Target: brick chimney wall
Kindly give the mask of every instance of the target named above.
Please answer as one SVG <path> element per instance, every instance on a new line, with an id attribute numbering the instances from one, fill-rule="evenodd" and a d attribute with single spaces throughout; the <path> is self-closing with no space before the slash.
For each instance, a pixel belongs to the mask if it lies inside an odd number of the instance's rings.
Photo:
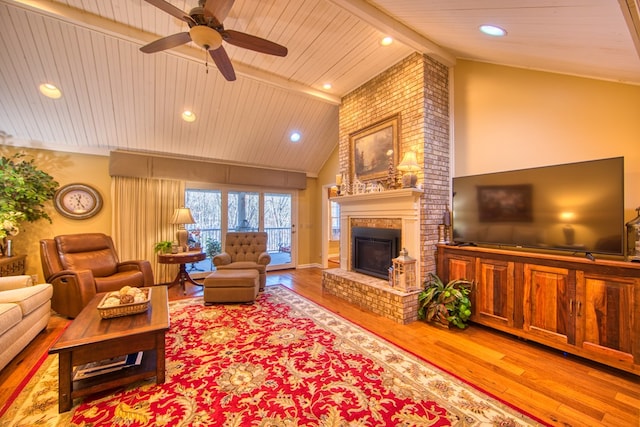
<path id="1" fill-rule="evenodd" d="M 435 245 L 438 239 L 437 227 L 442 221 L 444 209 L 449 203 L 450 191 L 449 71 L 446 66 L 425 55 L 415 53 L 345 96 L 339 109 L 339 158 L 340 172 L 350 176 L 350 134 L 397 114 L 400 116 L 398 162 L 406 150 L 414 150 L 423 169 L 418 174 L 418 183 L 422 185 L 425 192 L 421 197 L 420 238 L 421 254 L 409 254 L 420 261 L 423 278 L 429 272 L 435 272 Z"/>

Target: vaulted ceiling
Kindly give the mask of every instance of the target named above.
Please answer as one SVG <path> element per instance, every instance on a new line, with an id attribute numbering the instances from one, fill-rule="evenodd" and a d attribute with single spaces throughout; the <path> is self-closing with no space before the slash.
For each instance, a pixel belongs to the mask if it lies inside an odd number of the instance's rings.
<path id="1" fill-rule="evenodd" d="M 205 51 L 192 43 L 154 54 L 141 53 L 140 47 L 161 37 L 189 30 L 187 24 L 142 0 L 63 0 L 0 0 L 0 143 L 66 151 L 103 154 L 120 149 L 199 158 L 317 174 L 338 142 L 338 109 L 340 98 L 415 51 L 425 53 L 452 67 L 461 58 L 640 85 L 640 26 L 638 0 L 299 0 L 236 0 L 224 22 L 225 28 L 256 35 L 288 47 L 287 57 L 266 55 L 222 42 L 237 74 L 237 81 L 227 82 Z M 507 37 L 497 38 L 481 34 L 477 27 L 488 22 L 507 29 Z M 64 95 L 54 101 L 39 94 L 38 86 L 46 82 L 57 85 Z M 197 5 L 197 0 L 167 0 L 185 13 Z M 184 110 L 194 111 L 198 120 L 189 124 L 179 117 Z M 384 48 L 379 41 L 386 35 L 394 36 L 394 43 Z M 288 137 L 294 129 L 302 134 L 300 142 L 292 143 Z M 323 89 L 324 83 L 332 83 L 332 89 Z"/>

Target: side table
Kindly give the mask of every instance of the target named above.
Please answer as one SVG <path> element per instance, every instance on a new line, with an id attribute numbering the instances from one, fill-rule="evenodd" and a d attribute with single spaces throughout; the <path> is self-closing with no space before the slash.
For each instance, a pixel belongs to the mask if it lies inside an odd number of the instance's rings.
<path id="1" fill-rule="evenodd" d="M 0 258 L 0 277 L 22 275 L 25 273 L 25 263 L 26 255 L 18 255 L 10 257 L 2 256 Z"/>
<path id="2" fill-rule="evenodd" d="M 204 260 L 206 256 L 205 252 L 195 251 L 185 252 L 173 254 L 158 254 L 158 262 L 162 264 L 179 264 L 179 271 L 176 277 L 169 287 L 179 284 L 182 289 L 184 294 L 186 295 L 185 281 L 198 286 L 202 286 L 203 285 L 194 281 L 190 276 L 186 270 L 186 264 L 198 262 Z"/>

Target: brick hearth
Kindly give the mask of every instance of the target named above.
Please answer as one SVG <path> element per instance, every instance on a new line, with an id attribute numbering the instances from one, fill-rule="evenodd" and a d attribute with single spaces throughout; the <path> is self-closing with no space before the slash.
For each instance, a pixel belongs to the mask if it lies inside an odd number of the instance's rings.
<path id="1" fill-rule="evenodd" d="M 390 287 L 388 281 L 362 274 L 338 269 L 328 269 L 323 271 L 322 283 L 324 292 L 336 296 L 362 308 L 402 324 L 407 324 L 417 320 L 418 298 L 419 290 L 410 292 L 402 292 Z"/>

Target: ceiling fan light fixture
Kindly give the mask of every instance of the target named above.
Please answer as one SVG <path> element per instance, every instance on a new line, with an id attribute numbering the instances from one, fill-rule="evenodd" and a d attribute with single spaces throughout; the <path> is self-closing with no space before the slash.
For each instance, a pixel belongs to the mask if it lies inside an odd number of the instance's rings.
<path id="1" fill-rule="evenodd" d="M 485 24 L 487 25 L 481 25 L 479 28 L 482 33 L 492 36 L 497 37 L 502 37 L 506 35 L 508 33 L 503 28 L 493 25 Z"/>
<path id="2" fill-rule="evenodd" d="M 52 99 L 57 99 L 61 98 L 62 95 L 60 89 L 58 89 L 55 85 L 48 83 L 44 83 L 39 86 L 39 91 L 45 96 Z"/>
<path id="3" fill-rule="evenodd" d="M 219 48 L 222 44 L 222 36 L 215 30 L 205 25 L 198 25 L 193 27 L 189 30 L 189 34 L 193 42 L 199 46 L 207 50 L 215 50 Z"/>

